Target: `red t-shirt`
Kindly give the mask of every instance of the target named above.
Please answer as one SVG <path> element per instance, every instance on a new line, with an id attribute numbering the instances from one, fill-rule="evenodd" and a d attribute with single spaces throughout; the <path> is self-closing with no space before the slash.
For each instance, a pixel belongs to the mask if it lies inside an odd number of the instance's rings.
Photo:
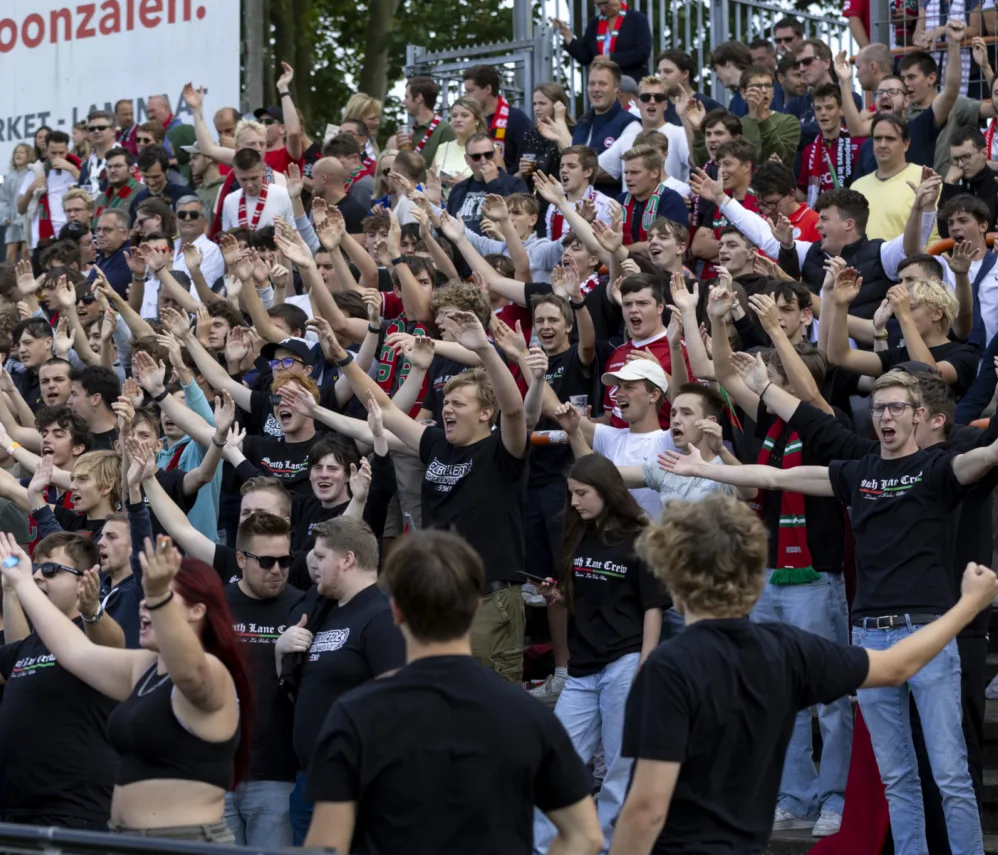
<path id="1" fill-rule="evenodd" d="M 521 330 L 529 348 L 532 335 L 532 318 L 530 309 L 511 303 L 497 310 L 494 314 L 515 331 L 517 321 L 519 321 Z M 525 396 L 528 389 L 526 381 L 521 372 L 518 364 L 512 362 L 508 365 L 522 396 Z"/>
<path id="2" fill-rule="evenodd" d="M 817 230 L 818 214 L 806 205 L 802 203 L 798 208 L 789 218 L 791 224 L 794 228 L 794 239 L 806 242 L 820 242 L 821 236 Z"/>
<path id="3" fill-rule="evenodd" d="M 620 369 L 627 361 L 627 355 L 634 350 L 649 350 L 659 361 L 671 380 L 672 369 L 670 349 L 667 335 L 664 331 L 651 339 L 637 342 L 630 341 L 616 348 L 611 355 L 604 369 L 604 373 L 612 373 Z M 620 418 L 620 412 L 616 405 L 616 386 L 606 387 L 603 404 L 604 409 L 612 414 L 611 426 L 624 429 L 630 425 Z M 671 413 L 668 401 L 663 400 L 659 415 L 660 426 L 664 429 L 669 429 Z M 684 342 L 683 349 L 689 376 L 693 378 Z"/>
<path id="4" fill-rule="evenodd" d="M 870 4 L 868 0 L 845 0 L 842 15 L 846 18 L 856 17 L 861 18 L 868 38 L 871 34 Z"/>
<path id="5" fill-rule="evenodd" d="M 287 174 L 288 166 L 292 163 L 297 163 L 300 170 L 304 171 L 304 159 L 303 157 L 296 161 L 291 158 L 286 147 L 281 148 L 265 152 L 264 159 L 265 163 L 269 166 L 276 172 Z"/>
<path id="6" fill-rule="evenodd" d="M 412 366 L 401 351 L 397 351 L 382 342 L 378 355 L 378 372 L 376 381 L 383 391 L 390 396 L 404 383 Z M 389 321 L 385 330 L 385 338 L 397 332 L 408 332 L 414 335 L 428 335 L 426 329 L 418 323 L 410 328 L 405 314 L 401 298 L 393 293 L 382 293 L 383 301 L 382 317 Z M 422 403 L 427 391 L 428 375 L 424 379 L 421 389 L 413 406 L 409 412 L 410 417 L 415 418 L 422 407 Z"/>
<path id="7" fill-rule="evenodd" d="M 722 230 L 730 224 L 722 209 L 717 206 L 713 201 L 701 200 L 697 220 L 690 235 L 691 241 L 696 232 L 697 228 L 711 228 L 715 238 L 719 241 Z M 757 199 L 753 192 L 748 192 L 740 202 L 744 209 L 760 214 Z M 713 265 L 708 263 L 704 267 L 700 277 L 703 280 L 717 277 L 716 269 Z"/>

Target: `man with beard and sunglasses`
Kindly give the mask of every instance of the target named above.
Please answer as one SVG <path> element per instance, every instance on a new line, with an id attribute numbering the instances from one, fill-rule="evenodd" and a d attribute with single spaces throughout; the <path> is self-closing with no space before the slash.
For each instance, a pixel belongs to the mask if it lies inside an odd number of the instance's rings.
<path id="1" fill-rule="evenodd" d="M 476 133 L 467 140 L 465 151 L 465 160 L 473 175 L 454 186 L 447 200 L 446 210 L 452 216 L 460 216 L 466 227 L 481 235 L 482 208 L 487 195 L 493 194 L 505 197 L 515 193 L 529 193 L 528 189 L 522 178 L 511 175 L 499 167 L 495 145 L 491 137 L 485 133 Z"/>

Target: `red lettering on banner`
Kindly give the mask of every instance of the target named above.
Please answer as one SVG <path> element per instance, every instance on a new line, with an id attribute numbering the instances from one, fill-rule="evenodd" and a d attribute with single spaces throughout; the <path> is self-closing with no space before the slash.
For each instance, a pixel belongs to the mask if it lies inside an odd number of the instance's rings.
<path id="1" fill-rule="evenodd" d="M 5 53 L 10 51 L 17 43 L 17 24 L 12 20 L 8 18 L 0 21 L 0 53 Z M 9 40 L 4 38 L 4 31 L 9 31 L 10 36 Z"/>
<path id="2" fill-rule="evenodd" d="M 139 13 L 139 19 L 142 25 L 147 28 L 153 28 L 157 26 L 161 20 L 160 16 L 163 10 L 162 5 L 162 0 L 140 0 Z"/>
<path id="3" fill-rule="evenodd" d="M 25 46 L 30 48 L 37 47 L 44 40 L 45 28 L 45 22 L 41 15 L 34 13 L 27 16 L 24 21 L 21 34 L 22 40 Z M 28 28 L 33 25 L 37 28 L 37 32 L 34 36 L 29 35 Z"/>
<path id="4" fill-rule="evenodd" d="M 134 0 L 127 0 L 127 13 L 126 17 L 127 21 L 126 27 L 128 31 L 132 31 L 134 28 Z"/>
<path id="5" fill-rule="evenodd" d="M 96 4 L 87 3 L 77 7 L 77 12 L 81 17 L 76 33 L 76 40 L 94 37 L 96 36 L 96 31 L 91 25 L 96 9 Z"/>
<path id="6" fill-rule="evenodd" d="M 60 20 L 63 24 L 63 41 L 69 41 L 72 37 L 72 11 L 67 8 L 57 10 L 52 10 L 50 18 L 50 43 L 56 43 L 59 39 L 59 26 Z"/>
<path id="7" fill-rule="evenodd" d="M 117 33 L 121 31 L 121 25 L 120 8 L 117 0 L 106 0 L 101 6 L 101 11 L 105 13 L 100 22 L 99 28 L 101 35 L 109 35 Z"/>

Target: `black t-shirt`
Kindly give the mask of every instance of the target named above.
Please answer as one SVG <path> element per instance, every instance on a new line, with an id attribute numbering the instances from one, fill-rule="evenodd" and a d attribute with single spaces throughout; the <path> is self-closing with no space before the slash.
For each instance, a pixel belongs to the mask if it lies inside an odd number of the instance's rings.
<path id="1" fill-rule="evenodd" d="M 65 531 L 88 535 L 95 543 L 99 543 L 106 519 L 88 519 L 86 515 L 78 513 L 61 505 L 56 505 L 52 508 L 55 519 Z"/>
<path id="2" fill-rule="evenodd" d="M 548 813 L 577 803 L 591 794 L 591 778 L 552 711 L 485 669 L 469 656 L 440 656 L 416 660 L 391 677 L 369 682 L 341 698 L 332 709 L 322 729 L 307 779 L 306 798 L 323 802 L 356 802 L 357 814 L 351 852 L 438 855 L 445 852 L 481 855 L 528 855 L 532 851 L 534 807 Z"/>
<path id="3" fill-rule="evenodd" d="M 367 215 L 367 212 L 362 205 L 353 198 L 348 195 L 335 204 L 344 218 L 347 233 L 353 235 L 361 234 L 363 230 L 362 224 Z"/>
<path id="4" fill-rule="evenodd" d="M 932 167 L 935 159 L 936 141 L 941 128 L 936 125 L 934 112 L 930 106 L 908 120 L 910 143 L 906 156 L 907 163 Z"/>
<path id="5" fill-rule="evenodd" d="M 321 727 L 330 709 L 340 696 L 352 689 L 384 673 L 401 667 L 405 661 L 405 649 L 402 635 L 393 622 L 386 594 L 375 584 L 353 596 L 343 607 L 336 603 L 317 627 L 305 626 L 315 635 L 305 658 L 300 677 L 299 690 L 294 710 L 293 735 L 294 749 L 301 769 L 307 768 Z M 306 609 L 301 602 L 289 615 L 288 626 L 296 624 Z"/>
<path id="6" fill-rule="evenodd" d="M 423 408 L 431 412 L 431 418 L 435 421 L 437 426 L 443 426 L 442 411 L 444 400 L 444 389 L 451 378 L 470 370 L 474 367 L 449 358 L 437 355 L 433 359 L 427 372 L 426 391 L 422 404 Z"/>
<path id="7" fill-rule="evenodd" d="M 287 585 L 279 596 L 266 600 L 253 599 L 245 594 L 236 582 L 225 586 L 225 595 L 233 620 L 233 627 L 244 647 L 244 652 L 253 686 L 254 716 L 252 731 L 252 749 L 249 780 L 293 781 L 298 770 L 292 743 L 293 708 L 287 695 L 279 689 L 276 667 L 274 645 L 287 626 L 288 615 L 304 596 L 303 592 Z"/>
<path id="8" fill-rule="evenodd" d="M 271 436 L 247 436 L 243 443 L 243 453 L 249 461 L 259 468 L 265 474 L 277 477 L 289 491 L 295 494 L 312 495 L 312 489 L 308 475 L 308 453 L 319 437 L 315 436 L 307 441 L 291 443 Z"/>
<path id="9" fill-rule="evenodd" d="M 595 363 L 589 366 L 588 378 L 578 357 L 578 345 L 574 344 L 561 354 L 549 355 L 549 364 L 545 379 L 561 402 L 566 402 L 574 395 L 587 395 L 591 403 L 595 402 L 596 392 L 594 374 Z M 553 445 L 531 448 L 529 486 L 534 487 L 562 480 L 573 459 L 570 445 Z M 543 415 L 536 426 L 537 431 L 560 430 L 558 421 Z"/>
<path id="10" fill-rule="evenodd" d="M 840 503 L 834 499 L 804 495 L 807 542 L 813 568 L 817 571 L 839 573 L 843 568 L 844 517 Z M 782 490 L 769 490 L 762 493 L 763 517 L 769 536 L 769 551 L 768 566 L 775 569 L 778 565 L 778 537 L 782 507 Z M 785 425 L 783 431 L 776 439 L 768 460 L 770 466 L 781 468 L 785 449 L 792 431 Z M 760 440 L 765 440 L 776 419 L 765 410 L 765 406 L 760 402 L 755 436 Z M 807 442 L 801 442 L 802 466 L 827 465 L 827 458 L 816 456 L 816 451 Z"/>
<path id="11" fill-rule="evenodd" d="M 312 533 L 315 526 L 322 522 L 342 515 L 349 505 L 349 500 L 331 508 L 325 508 L 313 492 L 308 495 L 297 494 L 293 498 L 291 519 L 292 524 L 291 549 L 292 553 L 308 552 L 312 547 L 315 539 Z"/>
<path id="12" fill-rule="evenodd" d="M 785 623 L 756 623 L 742 619 L 700 620 L 658 647 L 639 670 L 626 704 L 622 749 L 624 757 L 682 764 L 665 824 L 652 851 L 661 855 L 722 855 L 763 852 L 770 837 L 784 759 L 797 712 L 817 703 L 827 703 L 856 689 L 866 678 L 870 667 L 867 650 L 838 645 Z"/>
<path id="13" fill-rule="evenodd" d="M 469 446 L 455 446 L 447 440 L 443 429 L 430 427 L 424 431 L 420 444 L 420 458 L 426 466 L 421 494 L 424 527 L 456 531 L 476 549 L 484 562 L 486 582 L 507 581 L 517 583 L 523 581 L 516 571 L 524 569 L 522 508 L 527 475 L 527 458 L 515 458 L 506 449 L 497 429 L 485 438 Z"/>
<path id="14" fill-rule="evenodd" d="M 590 676 L 626 654 L 641 652 L 645 611 L 668 605 L 669 597 L 645 564 L 635 553 L 634 544 L 639 532 L 631 532 L 614 545 L 607 545 L 593 527 L 589 529 L 575 550 L 574 560 L 572 604 L 574 608 L 568 631 L 569 659 L 569 675 L 575 677 Z"/>
<path id="15" fill-rule="evenodd" d="M 221 544 L 216 544 L 212 563 L 213 567 L 220 577 L 223 585 L 240 580 L 242 574 L 238 564 L 235 549 Z"/>
<path id="16" fill-rule="evenodd" d="M 856 541 L 857 584 L 852 613 L 855 618 L 906 613 L 942 614 L 955 603 L 951 580 L 951 550 L 956 521 L 951 510 L 966 496 L 967 489 L 958 482 L 952 468 L 952 454 L 943 449 L 931 448 L 901 458 L 885 459 L 871 453 L 859 460 L 833 461 L 829 468 L 829 476 L 836 498 L 851 507 L 852 528 Z"/>
<path id="17" fill-rule="evenodd" d="M 186 514 L 192 510 L 198 498 L 198 492 L 188 496 L 184 494 L 183 483 L 186 472 L 179 469 L 170 470 L 158 469 L 155 474 L 156 479 L 172 501 Z M 168 533 L 153 512 L 150 505 L 149 509 L 153 540 L 159 535 Z"/>
<path id="18" fill-rule="evenodd" d="M 100 450 L 115 450 L 114 446 L 117 439 L 117 429 L 112 429 L 105 432 L 93 434 L 93 441 L 91 445 L 88 449 L 89 451 Z"/>
<path id="19" fill-rule="evenodd" d="M 979 348 L 966 342 L 952 341 L 929 348 L 935 362 L 949 362 L 956 372 L 957 380 L 953 387 L 956 397 L 960 398 L 970 387 L 976 377 L 980 355 Z M 898 347 L 878 352 L 884 373 L 912 358 L 905 347 Z"/>
<path id="20" fill-rule="evenodd" d="M 93 689 L 60 666 L 36 633 L 0 648 L 0 673 L 6 682 L 0 713 L 0 814 L 29 817 L 33 814 L 83 819 L 103 823 L 109 818 L 111 795 L 119 759 L 107 739 L 107 719 L 116 702 Z M 75 621 L 82 632 L 82 620 Z"/>

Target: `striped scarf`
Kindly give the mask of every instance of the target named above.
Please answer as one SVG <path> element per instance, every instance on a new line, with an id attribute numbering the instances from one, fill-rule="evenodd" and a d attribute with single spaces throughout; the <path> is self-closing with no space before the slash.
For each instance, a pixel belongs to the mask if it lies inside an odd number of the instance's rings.
<path id="1" fill-rule="evenodd" d="M 782 490 L 779 517 L 779 529 L 777 537 L 777 556 L 770 582 L 775 585 L 798 585 L 820 580 L 820 575 L 814 570 L 807 540 L 804 495 Z M 784 433 L 788 434 L 783 452 L 781 468 L 785 470 L 802 466 L 802 443 L 797 433 L 788 427 L 782 419 L 776 419 L 767 434 L 757 460 L 758 465 L 769 465 L 771 454 Z M 761 490 L 756 499 L 750 504 L 761 517 L 764 513 L 765 495 Z"/>

